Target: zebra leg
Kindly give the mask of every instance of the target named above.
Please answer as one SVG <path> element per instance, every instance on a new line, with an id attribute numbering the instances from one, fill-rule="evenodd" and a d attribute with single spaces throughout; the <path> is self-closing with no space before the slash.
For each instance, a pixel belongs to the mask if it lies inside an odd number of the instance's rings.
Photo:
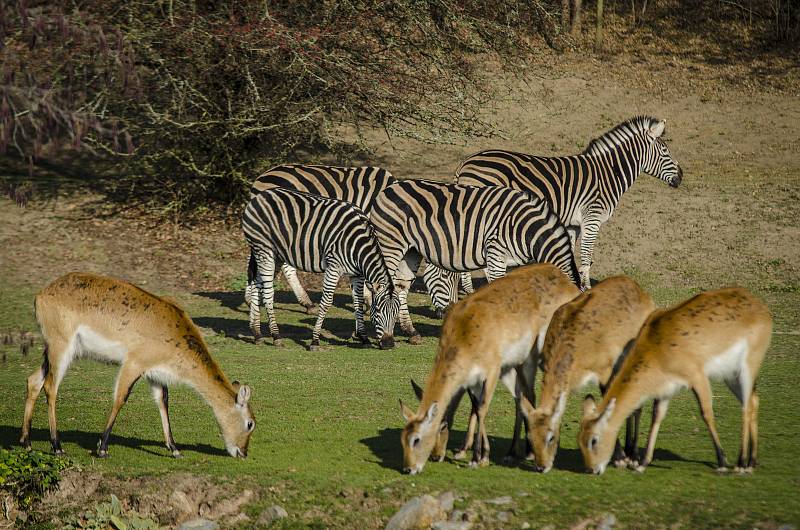
<path id="1" fill-rule="evenodd" d="M 487 282 L 491 282 L 505 275 L 507 270 L 506 259 L 508 252 L 504 249 L 494 240 L 487 242 L 485 253 L 486 266 L 485 271 Z"/>
<path id="2" fill-rule="evenodd" d="M 474 291 L 472 276 L 470 272 L 465 272 L 460 274 L 461 284 L 464 292 L 468 295 L 473 293 Z M 456 297 L 455 301 L 458 301 L 457 294 L 457 289 L 456 291 Z"/>
<path id="3" fill-rule="evenodd" d="M 255 256 L 252 248 L 248 260 L 248 272 L 247 283 L 244 294 L 245 304 L 249 307 L 252 294 L 256 284 L 259 280 L 257 272 Z"/>
<path id="4" fill-rule="evenodd" d="M 594 215 L 584 220 L 583 226 L 581 231 L 580 252 L 580 261 L 579 272 L 581 283 L 581 289 L 584 290 L 591 288 L 590 275 L 590 268 L 592 264 L 593 248 L 596 240 L 600 225 L 599 219 Z"/>
<path id="5" fill-rule="evenodd" d="M 251 292 L 250 301 L 250 326 L 256 343 L 264 342 L 260 330 L 260 303 L 262 299 L 267 309 L 270 331 L 274 344 L 279 347 L 282 343 L 274 313 L 274 284 L 275 266 L 274 253 L 271 247 L 254 251 L 257 270 L 257 280 Z"/>
<path id="6" fill-rule="evenodd" d="M 281 270 L 289 285 L 299 302 L 306 310 L 307 314 L 317 314 L 318 308 L 311 300 L 298 278 L 296 269 L 287 263 L 283 263 Z"/>
<path id="7" fill-rule="evenodd" d="M 398 317 L 401 329 L 405 334 L 409 336 L 409 343 L 415 345 L 421 344 L 422 340 L 421 336 L 413 326 L 410 316 L 407 301 L 408 294 L 411 282 L 400 280 L 395 280 L 395 287 L 397 290 L 400 303 L 400 309 Z"/>
<path id="8" fill-rule="evenodd" d="M 353 338 L 360 340 L 362 344 L 367 345 L 371 344 L 365 329 L 364 320 L 363 295 L 365 291 L 364 286 L 364 278 L 359 276 L 351 278 L 351 284 L 353 300 L 353 304 L 355 313 L 356 326 Z"/>
<path id="9" fill-rule="evenodd" d="M 328 262 L 328 267 L 325 271 L 323 279 L 323 291 L 316 322 L 312 334 L 312 340 L 309 348 L 311 352 L 320 350 L 319 338 L 322 326 L 325 316 L 333 301 L 335 290 L 341 275 L 338 267 L 334 264 Z"/>

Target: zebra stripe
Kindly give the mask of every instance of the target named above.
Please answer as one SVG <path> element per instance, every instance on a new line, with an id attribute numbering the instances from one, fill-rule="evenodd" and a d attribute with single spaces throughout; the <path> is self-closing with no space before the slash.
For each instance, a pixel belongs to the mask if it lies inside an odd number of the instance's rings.
<path id="1" fill-rule="evenodd" d="M 504 186 L 534 194 L 546 200 L 569 232 L 573 247 L 580 236 L 580 274 L 582 288 L 590 287 L 590 271 L 594 245 L 600 226 L 610 218 L 622 196 L 643 171 L 666 182 L 672 187 L 678 187 L 682 179 L 682 170 L 672 156 L 662 137 L 666 122 L 647 116 L 638 116 L 622 123 L 592 141 L 583 154 L 563 157 L 543 157 L 502 150 L 487 150 L 468 157 L 456 171 L 456 183 L 479 186 Z"/>
<path id="2" fill-rule="evenodd" d="M 567 232 L 545 202 L 528 194 L 501 187 L 479 187 L 409 180 L 395 183 L 387 187 L 375 203 L 371 217 L 386 264 L 400 291 L 401 303 L 400 324 L 406 333 L 415 334 L 405 301 L 408 289 L 423 258 L 433 265 L 450 272 L 465 272 L 485 268 L 488 282 L 505 274 L 507 266 L 539 262 L 553 263 L 559 267 L 577 284 L 579 279 Z"/>
<path id="3" fill-rule="evenodd" d="M 377 167 L 342 167 L 318 165 L 286 164 L 274 167 L 258 177 L 252 184 L 250 190 L 251 198 L 263 191 L 276 188 L 290 189 L 349 202 L 368 214 L 377 195 L 388 185 L 396 180 L 387 170 Z M 281 269 L 290 287 L 301 304 L 312 314 L 317 310 L 300 281 L 295 268 L 284 262 Z M 249 305 L 252 286 L 249 282 L 245 292 L 245 301 Z M 254 259 L 251 254 L 248 266 L 249 269 L 254 267 Z"/>
<path id="4" fill-rule="evenodd" d="M 362 304 L 364 281 L 368 282 L 376 291 L 372 312 L 373 321 L 382 347 L 391 347 L 393 343 L 392 332 L 400 303 L 378 245 L 374 231 L 366 215 L 350 203 L 287 189 L 277 188 L 263 191 L 252 198 L 245 209 L 242 220 L 242 227 L 255 263 L 255 267 L 248 267 L 248 281 L 254 284 L 250 297 L 250 326 L 257 341 L 261 341 L 259 309 L 262 297 L 267 309 L 271 336 L 280 343 L 280 336 L 274 313 L 274 290 L 273 283 L 276 264 L 287 263 L 295 268 L 309 272 L 324 273 L 322 297 L 312 337 L 311 348 L 318 349 L 320 332 L 325 315 L 331 304 L 340 276 L 345 275 L 353 277 L 353 292 L 356 323 L 356 337 L 369 344 L 363 322 Z"/>

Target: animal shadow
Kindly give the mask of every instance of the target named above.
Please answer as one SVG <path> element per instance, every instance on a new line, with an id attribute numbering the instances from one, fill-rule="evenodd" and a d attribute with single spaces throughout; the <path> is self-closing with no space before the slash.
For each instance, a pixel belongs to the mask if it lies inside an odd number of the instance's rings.
<path id="1" fill-rule="evenodd" d="M 111 433 L 109 440 L 109 450 L 112 455 L 114 446 L 122 446 L 137 449 L 153 455 L 173 458 L 161 439 L 145 439 L 134 437 L 122 437 Z M 86 451 L 94 451 L 101 436 L 101 432 L 90 432 L 74 430 L 58 431 L 62 443 L 74 443 Z M 227 456 L 228 454 L 224 449 L 206 444 L 183 444 L 177 442 L 178 449 L 182 452 L 191 451 L 212 456 Z M 0 447 L 9 448 L 18 444 L 21 429 L 10 426 L 0 426 Z M 32 441 L 49 441 L 50 434 L 48 429 L 35 428 L 30 431 Z"/>

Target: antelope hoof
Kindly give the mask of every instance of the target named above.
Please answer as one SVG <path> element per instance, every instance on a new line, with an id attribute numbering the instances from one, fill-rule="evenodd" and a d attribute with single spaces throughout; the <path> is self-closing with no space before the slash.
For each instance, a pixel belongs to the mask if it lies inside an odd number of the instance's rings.
<path id="1" fill-rule="evenodd" d="M 725 474 L 729 472 L 730 471 L 729 468 L 728 468 L 724 466 L 720 466 L 715 469 L 716 473 L 721 474 Z"/>
<path id="2" fill-rule="evenodd" d="M 617 468 L 621 469 L 623 468 L 627 468 L 630 464 L 630 459 L 626 457 L 622 458 L 620 458 L 613 461 L 613 465 Z"/>
<path id="3" fill-rule="evenodd" d="M 109 456 L 109 454 L 107 450 L 104 450 L 98 449 L 96 454 L 97 458 L 102 458 L 100 459 L 108 458 Z"/>
<path id="4" fill-rule="evenodd" d="M 423 339 L 419 333 L 414 333 L 409 337 L 408 342 L 409 344 L 414 345 L 419 345 L 423 343 Z"/>
<path id="5" fill-rule="evenodd" d="M 313 304 L 309 306 L 305 306 L 306 312 L 309 315 L 317 315 L 319 311 L 318 305 L 314 304 Z"/>
<path id="6" fill-rule="evenodd" d="M 639 473 L 643 473 L 645 471 L 646 467 L 645 465 L 641 464 L 639 464 L 632 468 L 635 472 Z"/>
<path id="7" fill-rule="evenodd" d="M 22 447 L 27 450 L 31 450 L 31 443 L 29 439 L 27 438 L 21 438 L 19 442 Z"/>
<path id="8" fill-rule="evenodd" d="M 453 454 L 453 459 L 458 460 L 463 460 L 466 456 L 466 450 L 460 450 Z"/>
<path id="9" fill-rule="evenodd" d="M 183 455 L 176 449 L 177 450 L 172 450 L 171 454 L 173 458 L 179 459 L 183 458 Z"/>

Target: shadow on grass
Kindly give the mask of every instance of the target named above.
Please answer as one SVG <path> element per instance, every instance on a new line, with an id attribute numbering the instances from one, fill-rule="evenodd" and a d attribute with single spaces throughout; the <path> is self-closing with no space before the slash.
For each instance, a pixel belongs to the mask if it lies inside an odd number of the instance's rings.
<path id="1" fill-rule="evenodd" d="M 112 431 L 109 441 L 109 452 L 113 455 L 113 446 L 121 446 L 138 449 L 149 454 L 173 458 L 164 445 L 163 440 L 155 439 L 147 440 L 139 438 L 115 436 Z M 68 431 L 59 431 L 62 443 L 74 443 L 87 451 L 95 451 L 101 435 L 100 432 L 90 432 L 70 430 Z M 228 454 L 223 448 L 204 444 L 194 444 L 188 445 L 177 443 L 180 452 L 191 451 L 212 456 L 227 456 Z M 0 446 L 7 448 L 18 445 L 20 431 L 19 427 L 0 426 Z M 31 441 L 49 441 L 50 434 L 48 429 L 33 428 L 31 432 Z"/>

